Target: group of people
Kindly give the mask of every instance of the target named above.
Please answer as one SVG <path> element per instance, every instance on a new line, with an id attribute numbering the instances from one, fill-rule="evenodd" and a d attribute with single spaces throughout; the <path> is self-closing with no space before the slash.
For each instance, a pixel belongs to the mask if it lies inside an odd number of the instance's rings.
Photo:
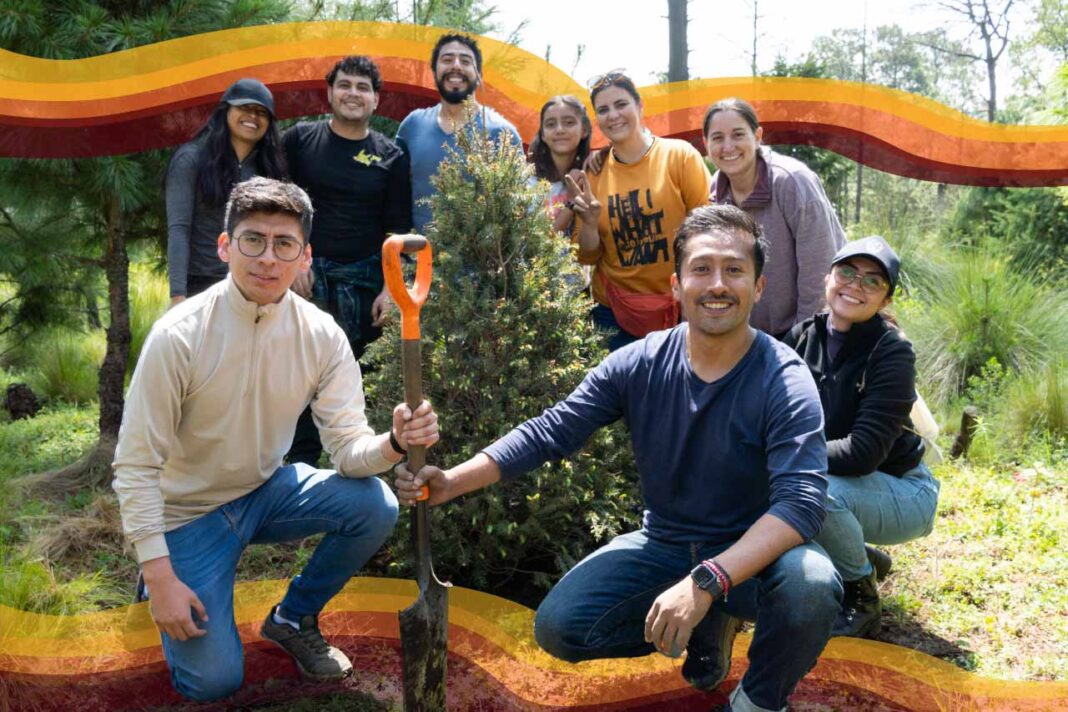
<path id="1" fill-rule="evenodd" d="M 461 130 L 485 131 L 496 140 L 520 143 L 515 128 L 488 107 L 465 113 L 463 103 L 481 84 L 482 54 L 473 38 L 442 35 L 429 59 L 441 102 L 406 117 L 394 141 L 369 127 L 382 87 L 378 69 L 368 57 L 345 57 L 326 76 L 331 118 L 278 131 L 271 91 L 251 78 L 231 85 L 201 132 L 174 153 L 166 179 L 172 307 L 151 330 L 131 382 L 113 470 L 125 533 L 134 547 L 176 690 L 195 701 L 225 698 L 242 683 L 242 649 L 232 613 L 237 559 L 248 544 L 327 534 L 264 621 L 260 634 L 289 651 L 302 673 L 317 680 L 343 677 L 352 665 L 318 630 L 318 613 L 390 535 L 400 504 L 411 505 L 426 486 L 433 506 L 572 454 L 597 429 L 622 418 L 629 427 L 645 508 L 640 529 L 618 537 L 582 561 L 553 588 L 537 611 L 534 635 L 545 651 L 566 660 L 686 653 L 681 674 L 698 689 L 713 690 L 725 679 L 740 620 L 757 620 L 748 670 L 730 697 L 730 710 L 779 710 L 833 635 L 871 636 L 881 625 L 877 580 L 887 573 L 889 558 L 865 543 L 895 544 L 931 531 L 939 486 L 922 462 L 926 444 L 912 429 L 916 356 L 887 312 L 900 276 L 900 259 L 880 236 L 848 242 L 817 177 L 800 162 L 767 149 L 754 108 L 738 98 L 717 102 L 705 114 L 702 133 L 714 176 L 689 142 L 654 136 L 642 123 L 642 97 L 625 73 L 612 71 L 590 82 L 590 103 L 608 147 L 591 152 L 592 124 L 581 101 L 564 95 L 545 103 L 529 153 L 537 176 L 549 182 L 553 226 L 591 269 L 592 319 L 605 330 L 611 353 L 569 396 L 454 468 L 409 472 L 402 462 L 409 445 L 432 445 L 438 438 L 437 414 L 427 402 L 413 411 L 399 403 L 387 433 L 376 434 L 367 421 L 358 359 L 389 313 L 379 253 L 386 234 L 426 229 L 433 176 Z M 395 493 L 375 476 L 396 466 Z M 324 448 L 334 469 L 315 468 Z"/>

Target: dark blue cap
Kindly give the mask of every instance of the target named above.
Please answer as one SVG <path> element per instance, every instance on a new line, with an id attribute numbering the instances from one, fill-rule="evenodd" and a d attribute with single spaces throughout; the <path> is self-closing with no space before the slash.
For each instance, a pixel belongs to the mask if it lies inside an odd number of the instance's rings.
<path id="1" fill-rule="evenodd" d="M 251 104 L 257 104 L 267 109 L 273 118 L 275 114 L 275 107 L 273 97 L 269 89 L 258 80 L 250 78 L 244 78 L 237 81 L 228 88 L 223 95 L 221 101 L 236 106 Z"/>
<path id="2" fill-rule="evenodd" d="M 880 265 L 890 284 L 889 295 L 893 294 L 899 277 L 900 259 L 883 237 L 877 235 L 846 243 L 833 258 L 832 265 L 838 264 L 854 257 L 866 257 L 873 260 Z"/>

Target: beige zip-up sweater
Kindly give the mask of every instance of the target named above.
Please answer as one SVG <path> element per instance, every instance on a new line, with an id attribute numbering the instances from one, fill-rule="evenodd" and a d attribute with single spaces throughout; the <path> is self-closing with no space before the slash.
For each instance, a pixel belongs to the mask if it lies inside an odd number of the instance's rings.
<path id="1" fill-rule="evenodd" d="M 385 472 L 391 465 L 380 452 L 380 440 L 367 422 L 360 372 L 344 333 L 331 316 L 288 291 L 278 304 L 260 306 L 246 300 L 229 277 L 170 310 L 155 323 L 144 345 L 129 388 L 113 469 L 124 531 L 141 562 L 169 555 L 164 534 L 256 489 L 274 473 L 291 445 L 297 419 L 309 402 L 324 446 L 339 474 L 358 477 Z"/>

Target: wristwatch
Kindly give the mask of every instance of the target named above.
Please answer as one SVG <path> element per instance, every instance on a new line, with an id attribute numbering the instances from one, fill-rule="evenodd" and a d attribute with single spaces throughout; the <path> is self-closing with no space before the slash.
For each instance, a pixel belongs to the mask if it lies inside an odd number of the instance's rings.
<path id="1" fill-rule="evenodd" d="M 712 596 L 713 600 L 718 599 L 723 592 L 723 589 L 716 575 L 702 562 L 692 569 L 690 575 L 699 588 L 706 591 Z"/>

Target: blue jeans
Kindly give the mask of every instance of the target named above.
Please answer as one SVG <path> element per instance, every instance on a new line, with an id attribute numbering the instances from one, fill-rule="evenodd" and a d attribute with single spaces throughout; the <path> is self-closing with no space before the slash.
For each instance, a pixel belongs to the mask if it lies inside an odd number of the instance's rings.
<path id="1" fill-rule="evenodd" d="M 644 640 L 644 620 L 655 598 L 686 576 L 699 561 L 720 554 L 729 544 L 711 546 L 695 543 L 675 543 L 652 538 L 643 530 L 621 535 L 583 560 L 552 589 L 536 612 L 535 637 L 540 646 L 553 656 L 572 662 L 591 659 L 646 656 L 656 649 Z M 808 544 L 793 548 L 761 572 L 729 591 L 728 600 L 718 599 L 713 608 L 740 618 L 758 621 L 749 653 L 750 665 L 741 682 L 746 698 L 757 709 L 781 710 L 797 683 L 815 664 L 826 643 L 840 607 L 842 582 L 821 548 Z M 692 639 L 699 639 L 708 617 L 695 628 Z"/>
<path id="2" fill-rule="evenodd" d="M 869 475 L 859 477 L 829 476 L 827 514 L 821 531 L 815 539 L 826 551 L 845 581 L 854 581 L 870 575 L 872 568 L 864 549 L 865 542 L 882 545 L 896 544 L 925 536 L 932 531 L 940 484 L 922 463 L 917 467 L 900 477 L 877 471 Z"/>
<path id="3" fill-rule="evenodd" d="M 596 327 L 606 332 L 607 344 L 610 351 L 614 351 L 642 338 L 628 333 L 620 327 L 613 313 L 609 307 L 599 304 L 591 310 L 591 317 Z"/>
<path id="4" fill-rule="evenodd" d="M 279 467 L 268 481 L 252 492 L 166 534 L 172 565 L 178 578 L 196 593 L 208 613 L 208 622 L 197 621 L 207 635 L 181 642 L 162 634 L 164 652 L 175 689 L 185 697 L 199 701 L 215 700 L 235 692 L 243 682 L 243 652 L 233 615 L 233 589 L 237 564 L 243 550 L 251 543 L 271 543 L 301 539 L 321 532 L 326 534 L 301 573 L 292 580 L 281 604 L 281 614 L 294 622 L 307 615 L 317 615 L 328 602 L 380 547 L 393 530 L 398 510 L 397 499 L 386 484 L 377 477 L 351 479 L 301 464 Z"/>

